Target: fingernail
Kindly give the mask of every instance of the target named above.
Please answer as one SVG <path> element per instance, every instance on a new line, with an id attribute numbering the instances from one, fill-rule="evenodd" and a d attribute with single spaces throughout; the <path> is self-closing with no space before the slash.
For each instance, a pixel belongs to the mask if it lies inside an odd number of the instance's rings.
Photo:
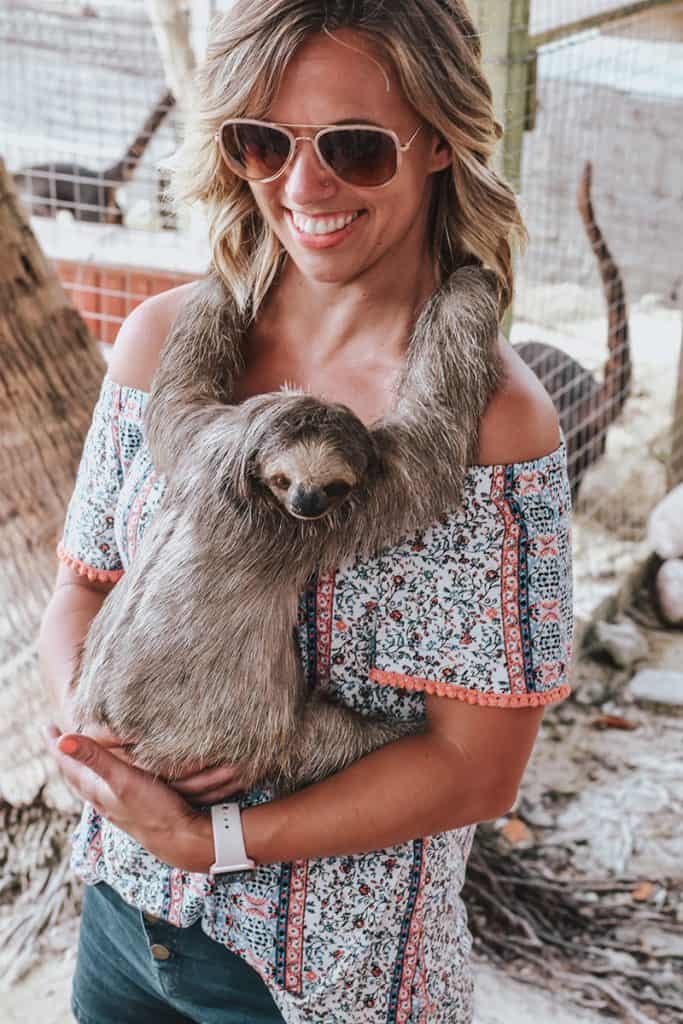
<path id="1" fill-rule="evenodd" d="M 62 740 L 59 744 L 59 749 L 66 754 L 72 756 L 78 751 L 78 744 L 77 740 L 71 737 L 69 737 Z"/>

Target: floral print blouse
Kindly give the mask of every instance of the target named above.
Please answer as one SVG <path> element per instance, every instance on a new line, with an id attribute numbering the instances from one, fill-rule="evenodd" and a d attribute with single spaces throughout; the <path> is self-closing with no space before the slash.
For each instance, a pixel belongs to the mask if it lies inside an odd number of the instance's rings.
<path id="1" fill-rule="evenodd" d="M 572 626 L 570 503 L 564 447 L 546 456 L 523 464 L 470 467 L 462 507 L 375 557 L 339 566 L 334 574 L 316 576 L 301 596 L 297 639 L 308 686 L 326 688 L 334 697 L 361 712 L 415 720 L 424 719 L 426 693 L 477 704 L 511 708 L 552 703 L 567 697 Z M 475 827 L 429 836 L 370 854 L 266 865 L 249 872 L 212 878 L 166 866 L 86 805 L 73 841 L 73 868 L 86 884 L 108 883 L 131 905 L 184 928 L 200 920 L 205 933 L 240 955 L 261 975 L 289 1024 L 470 1024 L 473 1015 L 471 978 L 468 963 L 471 941 L 460 893 Z M 165 482 L 154 470 L 143 434 L 143 413 L 148 394 L 105 378 L 86 442 L 58 553 L 65 562 L 84 575 L 116 582 L 125 572 L 162 497 Z M 263 788 L 244 797 L 244 806 L 273 798 Z"/>

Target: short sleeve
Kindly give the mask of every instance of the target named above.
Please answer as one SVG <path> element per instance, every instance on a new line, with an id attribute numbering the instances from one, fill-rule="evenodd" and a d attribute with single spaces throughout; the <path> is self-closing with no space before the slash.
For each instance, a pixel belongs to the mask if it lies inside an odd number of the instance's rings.
<path id="1" fill-rule="evenodd" d="M 124 476 L 124 468 L 136 444 L 126 412 L 126 389 L 105 376 L 83 449 L 74 490 L 68 507 L 62 539 L 57 550 L 59 558 L 79 573 L 93 579 L 115 582 L 123 575 L 123 566 L 114 533 L 115 514 Z M 133 424 L 133 432 L 140 429 Z"/>
<path id="2" fill-rule="evenodd" d="M 517 707 L 547 704 L 564 699 L 570 692 L 568 680 L 573 628 L 571 542 L 571 504 L 564 447 L 540 459 L 506 466 L 473 467 L 468 473 L 464 500 L 460 509 L 403 545 L 391 573 L 382 574 L 386 581 L 378 623 L 372 680 L 385 685 L 456 698 L 474 704 Z"/>

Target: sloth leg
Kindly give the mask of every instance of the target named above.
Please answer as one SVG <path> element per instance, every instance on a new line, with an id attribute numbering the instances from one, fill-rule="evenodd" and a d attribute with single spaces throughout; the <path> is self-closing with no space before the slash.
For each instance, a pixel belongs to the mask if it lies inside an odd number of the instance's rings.
<path id="1" fill-rule="evenodd" d="M 418 731 L 419 727 L 415 722 L 400 722 L 377 718 L 370 718 L 342 705 L 333 703 L 319 694 L 309 699 L 303 707 L 301 720 L 293 737 L 291 746 L 282 759 L 279 789 L 290 791 L 322 779 L 342 769 L 377 748 L 404 736 Z"/>

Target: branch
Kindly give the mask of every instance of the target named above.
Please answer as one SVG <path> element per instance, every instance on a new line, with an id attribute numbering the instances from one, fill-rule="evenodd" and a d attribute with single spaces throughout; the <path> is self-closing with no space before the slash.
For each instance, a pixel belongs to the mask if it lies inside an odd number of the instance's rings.
<path id="1" fill-rule="evenodd" d="M 185 106 L 189 95 L 190 84 L 195 65 L 195 58 L 190 39 L 190 15 L 187 5 L 179 0 L 145 0 L 147 13 L 154 31 L 162 62 L 166 83 L 173 93 L 180 107 Z"/>

